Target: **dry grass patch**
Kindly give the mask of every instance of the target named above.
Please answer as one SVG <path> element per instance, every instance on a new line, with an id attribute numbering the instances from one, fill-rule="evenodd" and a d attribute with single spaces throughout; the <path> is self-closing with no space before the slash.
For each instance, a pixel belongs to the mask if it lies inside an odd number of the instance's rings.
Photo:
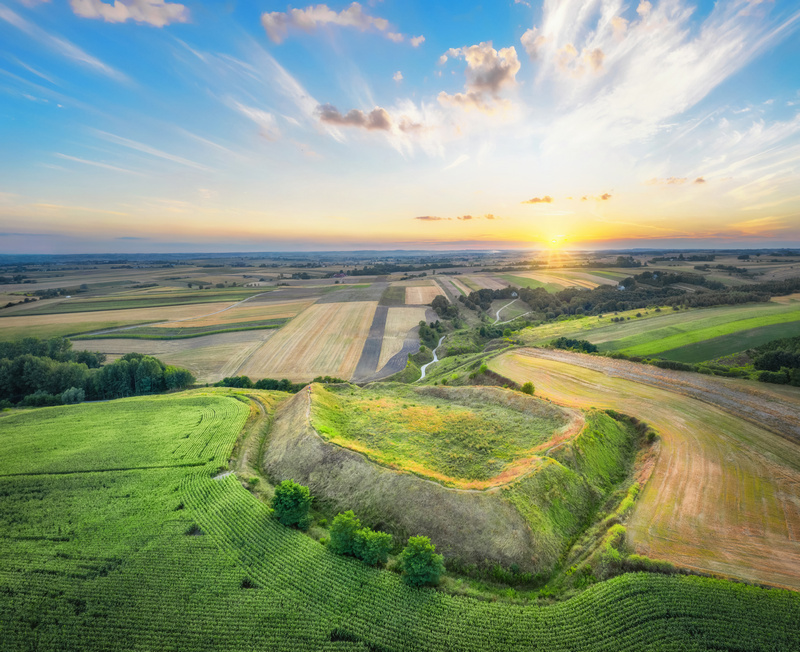
<path id="1" fill-rule="evenodd" d="M 240 369 L 239 373 L 255 378 L 286 378 L 293 381 L 304 381 L 320 375 L 328 375 L 349 379 L 355 370 L 377 306 L 377 301 L 352 302 L 315 304 L 309 307 L 267 341 Z"/>
<path id="2" fill-rule="evenodd" d="M 438 285 L 408 287 L 405 288 L 405 303 L 408 305 L 429 305 L 437 295 L 444 295 L 443 290 Z"/>
<path id="3" fill-rule="evenodd" d="M 476 286 L 479 289 L 483 289 L 500 290 L 508 287 L 509 283 L 493 277 L 484 275 L 470 275 L 468 278 L 472 285 Z"/>

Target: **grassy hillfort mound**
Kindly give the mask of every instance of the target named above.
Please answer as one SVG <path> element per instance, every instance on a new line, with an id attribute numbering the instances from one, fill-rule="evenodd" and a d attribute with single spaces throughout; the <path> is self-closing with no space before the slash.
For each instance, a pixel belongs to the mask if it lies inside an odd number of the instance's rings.
<path id="1" fill-rule="evenodd" d="M 490 387 L 411 387 L 400 384 L 380 384 L 359 390 L 349 385 L 326 387 L 314 384 L 311 390 L 311 423 L 318 433 L 333 443 L 358 451 L 385 466 L 406 470 L 460 488 L 483 488 L 509 480 L 527 471 L 526 465 L 510 469 L 514 462 L 523 458 L 540 455 L 558 441 L 580 430 L 584 420 L 578 411 L 569 412 L 534 397 Z"/>
<path id="2" fill-rule="evenodd" d="M 430 537 L 447 556 L 468 564 L 497 563 L 543 573 L 550 572 L 573 538 L 587 527 L 598 505 L 605 502 L 618 484 L 630 476 L 638 434 L 634 427 L 597 410 L 589 410 L 585 417 L 511 390 L 481 387 L 410 387 L 384 384 L 381 393 L 348 385 L 330 387 L 314 384 L 285 403 L 278 411 L 264 454 L 264 467 L 274 481 L 291 478 L 310 487 L 315 497 L 333 513 L 353 508 L 365 521 L 399 536 L 422 533 Z"/>

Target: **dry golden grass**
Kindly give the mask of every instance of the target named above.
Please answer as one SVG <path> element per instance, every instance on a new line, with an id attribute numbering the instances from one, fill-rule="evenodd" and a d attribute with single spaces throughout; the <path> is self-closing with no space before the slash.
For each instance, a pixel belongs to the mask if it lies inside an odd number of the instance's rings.
<path id="1" fill-rule="evenodd" d="M 800 293 L 794 293 L 796 294 L 785 295 L 787 296 L 775 297 L 771 298 L 770 300 L 777 303 L 787 304 L 796 303 L 800 300 Z"/>
<path id="2" fill-rule="evenodd" d="M 230 306 L 233 302 L 210 303 L 144 308 L 38 315 L 23 315 L 0 318 L 0 340 L 11 340 L 26 336 L 47 337 L 72 334 L 121 326 L 168 320 L 174 320 L 199 316 L 220 310 Z"/>
<path id="3" fill-rule="evenodd" d="M 254 321 L 294 317 L 312 304 L 314 300 L 299 300 L 269 303 L 256 303 L 246 302 L 229 309 L 224 309 L 219 312 L 211 311 L 207 314 L 187 319 L 182 319 L 179 324 L 184 327 L 200 327 L 222 325 L 241 322 Z M 174 328 L 178 323 L 174 321 L 156 325 L 162 328 Z"/>
<path id="4" fill-rule="evenodd" d="M 437 285 L 418 286 L 405 288 L 405 303 L 408 305 L 429 305 L 436 296 L 444 294 L 443 290 Z"/>
<path id="5" fill-rule="evenodd" d="M 414 307 L 389 307 L 382 345 L 381 352 L 377 368 L 379 371 L 390 358 L 401 350 L 409 331 L 426 319 L 426 309 Z"/>
<path id="6" fill-rule="evenodd" d="M 309 380 L 320 375 L 329 375 L 349 379 L 355 370 L 377 306 L 377 301 L 315 304 L 301 313 L 272 337 L 245 362 L 238 372 L 254 379 L 267 377 L 297 381 Z"/>
<path id="7" fill-rule="evenodd" d="M 519 382 L 533 381 L 538 395 L 569 406 L 611 408 L 642 419 L 657 429 L 662 438 L 661 455 L 628 525 L 629 537 L 637 553 L 671 561 L 684 567 L 797 589 L 800 585 L 800 451 L 798 445 L 709 404 L 684 395 L 555 360 L 547 360 L 523 351 L 504 354 L 489 363 L 490 368 Z"/>

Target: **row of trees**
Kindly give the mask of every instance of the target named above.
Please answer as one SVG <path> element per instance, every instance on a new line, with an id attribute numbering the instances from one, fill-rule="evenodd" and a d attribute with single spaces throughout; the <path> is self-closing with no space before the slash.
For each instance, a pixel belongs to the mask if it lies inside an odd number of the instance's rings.
<path id="1" fill-rule="evenodd" d="M 328 548 L 336 554 L 356 557 L 373 566 L 385 565 L 394 546 L 393 537 L 389 534 L 363 526 L 352 510 L 336 515 L 331 525 Z M 436 554 L 434 545 L 425 536 L 412 536 L 397 558 L 397 565 L 406 583 L 412 586 L 436 585 L 444 571 L 443 556 Z M 284 525 L 306 529 L 311 523 L 310 511 L 312 497 L 308 488 L 291 480 L 285 480 L 276 486 L 272 504 L 276 518 Z"/>
<path id="2" fill-rule="evenodd" d="M 241 376 L 227 377 L 215 383 L 215 386 L 265 390 L 274 390 L 292 393 L 297 393 L 309 383 L 293 383 L 287 379 L 278 380 L 269 378 L 265 378 L 254 382 L 247 376 Z M 340 378 L 329 376 L 319 376 L 310 381 L 319 383 L 332 384 L 348 382 Z"/>
<path id="3" fill-rule="evenodd" d="M 127 354 L 114 363 L 102 366 L 105 356 L 86 351 L 73 351 L 71 342 L 63 338 L 44 340 L 27 338 L 21 341 L 0 343 L 0 400 L 4 405 L 19 404 L 30 406 L 54 405 L 92 400 L 111 399 L 137 395 L 150 394 L 184 388 L 194 382 L 194 376 L 187 370 L 167 365 L 155 358 L 136 353 Z"/>
<path id="4" fill-rule="evenodd" d="M 458 298 L 468 309 L 489 311 L 492 300 L 510 298 L 515 291 L 521 300 L 528 304 L 535 314 L 536 319 L 553 320 L 563 315 L 600 314 L 647 307 L 654 305 L 682 305 L 688 307 L 705 307 L 719 305 L 735 305 L 752 302 L 764 302 L 775 296 L 782 296 L 800 291 L 800 278 L 729 287 L 724 289 L 690 293 L 673 285 L 658 287 L 641 282 L 636 282 L 633 276 L 621 283 L 625 290 L 609 285 L 602 285 L 591 290 L 568 288 L 552 294 L 541 288 L 521 288 L 509 287 L 497 290 L 483 289 Z"/>

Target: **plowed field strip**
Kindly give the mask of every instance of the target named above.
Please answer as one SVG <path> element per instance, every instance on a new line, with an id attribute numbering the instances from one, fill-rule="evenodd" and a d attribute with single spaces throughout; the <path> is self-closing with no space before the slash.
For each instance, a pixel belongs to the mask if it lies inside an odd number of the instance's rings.
<path id="1" fill-rule="evenodd" d="M 606 360 L 574 355 L 556 356 L 536 349 L 506 353 L 489 363 L 492 369 L 519 382 L 532 379 L 539 395 L 570 406 L 612 408 L 644 420 L 658 430 L 663 439 L 661 455 L 628 526 L 630 540 L 638 552 L 657 558 L 664 558 L 687 567 L 796 589 L 800 588 L 800 546 L 793 533 L 800 487 L 800 446 L 745 419 L 727 405 L 742 401 L 741 412 L 758 423 L 759 405 L 775 427 L 782 414 L 788 428 L 797 407 L 765 401 L 769 394 L 750 395 L 751 388 L 709 383 L 706 389 L 708 401 L 719 399 L 726 410 L 683 394 L 693 392 L 691 380 L 682 378 L 687 374 L 670 374 L 668 379 L 648 379 L 643 368 L 640 382 L 631 370 L 603 366 Z M 585 368 L 594 362 L 599 368 Z"/>

